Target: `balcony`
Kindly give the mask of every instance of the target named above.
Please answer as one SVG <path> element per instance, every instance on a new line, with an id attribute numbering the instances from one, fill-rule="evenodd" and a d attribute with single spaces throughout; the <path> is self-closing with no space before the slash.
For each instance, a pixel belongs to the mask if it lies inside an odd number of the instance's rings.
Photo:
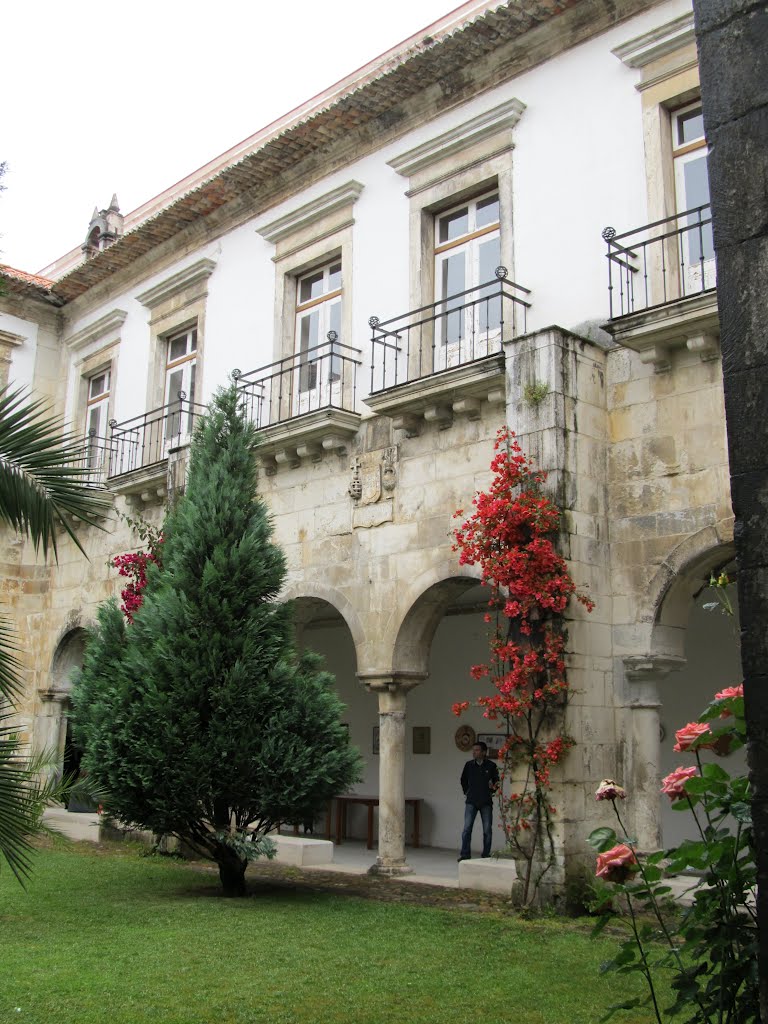
<path id="1" fill-rule="evenodd" d="M 336 332 L 329 331 L 325 342 L 245 374 L 236 369 L 232 375 L 242 396 L 246 415 L 260 432 L 259 456 L 267 474 L 272 475 L 280 465 L 296 468 L 304 460 L 319 461 L 325 451 L 343 452 L 358 429 L 361 417 L 356 410 L 359 370 L 362 364 L 360 351 L 339 342 Z"/>
<path id="2" fill-rule="evenodd" d="M 526 333 L 530 290 L 507 279 L 507 269 L 499 266 L 494 280 L 449 296 L 436 302 L 383 322 L 376 317 L 370 318 L 372 355 L 369 398 L 365 402 L 375 412 L 391 416 L 396 427 L 411 435 L 421 432 L 421 420 L 437 421 L 441 429 L 449 426 L 455 413 L 465 413 L 476 419 L 484 401 L 504 402 L 504 343 Z"/>
<path id="3" fill-rule="evenodd" d="M 715 358 L 719 353 L 715 263 L 710 205 L 704 205 L 622 233 L 609 226 L 601 234 L 607 246 L 609 305 L 610 320 L 604 327 L 618 342 L 639 352 L 643 361 L 654 363 L 656 370 L 668 369 L 670 350 L 683 345 L 705 358 Z"/>
<path id="4" fill-rule="evenodd" d="M 144 500 L 165 495 L 172 464 L 176 462 L 175 456 L 188 447 L 197 419 L 206 412 L 206 407 L 188 400 L 184 392 L 179 392 L 177 400 L 144 414 L 122 422 L 110 421 L 111 435 L 107 442 L 107 477 L 111 489 L 118 493 L 139 494 Z"/>

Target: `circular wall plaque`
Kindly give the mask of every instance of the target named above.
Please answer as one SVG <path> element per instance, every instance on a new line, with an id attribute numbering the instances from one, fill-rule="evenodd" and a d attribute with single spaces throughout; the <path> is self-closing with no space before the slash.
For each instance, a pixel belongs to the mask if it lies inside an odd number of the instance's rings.
<path id="1" fill-rule="evenodd" d="M 470 725 L 462 725 L 457 730 L 455 734 L 455 743 L 458 749 L 464 752 L 468 752 L 472 747 L 475 741 L 476 736 L 475 731 Z"/>

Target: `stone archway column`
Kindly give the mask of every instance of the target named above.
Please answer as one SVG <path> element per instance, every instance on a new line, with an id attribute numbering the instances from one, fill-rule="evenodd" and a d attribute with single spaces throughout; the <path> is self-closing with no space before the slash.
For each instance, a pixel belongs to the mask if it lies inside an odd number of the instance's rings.
<path id="1" fill-rule="evenodd" d="M 373 873 L 392 875 L 406 874 L 412 871 L 405 858 L 405 769 L 407 692 L 426 677 L 380 676 L 360 676 L 369 691 L 377 693 L 379 705 L 379 829 L 377 861 L 369 870 Z"/>
<path id="2" fill-rule="evenodd" d="M 632 810 L 633 830 L 640 850 L 651 852 L 659 849 L 662 844 L 661 824 L 660 721 L 659 711 L 662 705 L 658 685 L 668 675 L 684 666 L 684 659 L 667 656 L 645 656 L 624 658 L 624 673 L 627 684 L 628 708 L 631 713 L 629 724 L 629 746 L 631 761 L 631 779 L 624 780 L 631 798 L 627 802 Z"/>
<path id="3" fill-rule="evenodd" d="M 40 754 L 46 752 L 53 754 L 58 759 L 63 755 L 63 730 L 70 701 L 68 691 L 52 689 L 40 692 L 39 696 L 41 701 L 41 713 L 36 725 L 34 735 L 34 747 L 35 753 Z M 52 775 L 55 769 L 52 765 L 45 774 Z"/>

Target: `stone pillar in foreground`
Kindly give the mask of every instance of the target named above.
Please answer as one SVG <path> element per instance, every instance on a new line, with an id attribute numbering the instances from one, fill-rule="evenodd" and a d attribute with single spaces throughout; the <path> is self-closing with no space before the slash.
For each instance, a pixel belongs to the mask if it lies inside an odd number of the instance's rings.
<path id="1" fill-rule="evenodd" d="M 363 677 L 368 690 L 378 693 L 379 709 L 379 813 L 378 858 L 370 869 L 371 873 L 394 875 L 411 873 L 412 869 L 406 862 L 405 851 L 406 816 L 405 811 L 406 693 L 424 677 L 403 679 L 398 676 Z"/>

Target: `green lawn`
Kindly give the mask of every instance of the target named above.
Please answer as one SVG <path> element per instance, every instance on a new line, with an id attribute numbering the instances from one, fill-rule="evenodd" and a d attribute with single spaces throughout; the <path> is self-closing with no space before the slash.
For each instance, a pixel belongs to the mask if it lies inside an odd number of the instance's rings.
<path id="1" fill-rule="evenodd" d="M 511 916 L 456 907 L 444 909 L 266 884 L 248 900 L 220 899 L 215 878 L 196 867 L 118 849 L 108 854 L 84 844 L 41 850 L 26 894 L 3 866 L 0 876 L 0 1021 L 28 1024 L 248 1024 L 265 1021 L 316 1024 L 457 1024 L 513 1021 L 517 1024 L 594 1024 L 613 1000 L 641 990 L 637 980 L 599 975 L 599 965 L 615 948 L 614 939 L 591 941 L 583 924 L 554 919 L 524 922 Z M 651 1017 L 644 1012 L 616 1016 L 624 1024 L 645 1024 Z"/>

